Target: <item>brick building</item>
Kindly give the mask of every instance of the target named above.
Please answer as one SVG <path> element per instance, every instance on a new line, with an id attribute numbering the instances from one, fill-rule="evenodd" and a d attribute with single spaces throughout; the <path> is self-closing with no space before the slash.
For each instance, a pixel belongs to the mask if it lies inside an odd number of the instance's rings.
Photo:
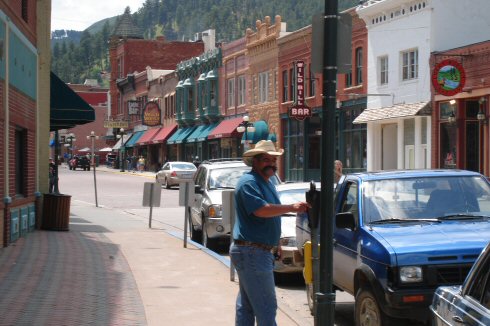
<path id="1" fill-rule="evenodd" d="M 255 33 L 250 27 L 246 31 L 246 47 L 249 63 L 248 73 L 250 77 L 248 90 L 248 95 L 250 100 L 247 111 L 251 122 L 254 123 L 255 131 L 251 136 L 245 131 L 244 136 L 247 142 L 253 144 L 262 139 L 270 139 L 276 141 L 276 146 L 283 147 L 278 106 L 278 47 L 277 41 L 280 36 L 285 35 L 286 31 L 286 23 L 281 21 L 281 16 L 277 15 L 273 23 L 268 15 L 263 22 L 257 19 Z M 283 162 L 278 163 L 279 171 L 283 171 Z"/>
<path id="2" fill-rule="evenodd" d="M 490 91 L 490 41 L 485 41 L 444 51 L 431 53 L 431 62 L 433 99 L 432 126 L 432 167 L 437 168 L 455 168 L 476 171 L 486 175 L 490 175 L 489 109 Z M 453 71 L 458 70 L 460 83 L 452 87 L 443 84 L 439 84 L 444 77 L 440 74 L 443 67 L 452 67 Z"/>
<path id="3" fill-rule="evenodd" d="M 50 24 L 50 0 L 0 1 L 0 40 L 2 45 L 0 55 L 0 100 L 3 104 L 0 108 L 0 178 L 2 186 L 0 192 L 2 199 L 0 203 L 0 246 L 7 246 L 36 226 L 36 217 L 39 217 L 40 193 L 47 191 L 48 179 L 48 155 L 49 123 L 50 50 L 49 46 Z"/>
<path id="4" fill-rule="evenodd" d="M 92 145 L 91 140 L 86 138 L 93 131 L 99 137 L 94 141 L 95 154 L 100 156 L 100 163 L 104 163 L 106 153 L 99 151 L 112 145 L 111 140 L 107 143 L 106 134 L 107 129 L 103 125 L 108 116 L 108 89 L 101 87 L 82 84 L 68 84 L 69 87 L 94 109 L 95 113 L 95 121 L 85 124 L 76 126 L 72 128 L 60 130 L 59 134 L 61 147 L 60 148 L 60 154 L 62 158 L 66 157 L 65 153 L 68 154 L 75 154 L 84 155 L 90 153 Z M 70 145 L 68 135 L 73 134 L 76 140 Z"/>

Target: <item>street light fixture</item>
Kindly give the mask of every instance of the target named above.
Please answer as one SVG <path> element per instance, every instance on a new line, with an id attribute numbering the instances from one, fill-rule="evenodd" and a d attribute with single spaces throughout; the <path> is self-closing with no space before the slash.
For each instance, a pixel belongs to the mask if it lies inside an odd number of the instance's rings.
<path id="1" fill-rule="evenodd" d="M 73 156 L 73 142 L 77 141 L 76 140 L 75 135 L 74 133 L 70 133 L 66 136 L 65 140 L 65 145 L 64 145 L 70 152 L 70 160 Z M 66 143 L 67 140 L 68 143 Z"/>
<path id="2" fill-rule="evenodd" d="M 85 137 L 88 139 L 91 139 L 91 163 L 93 170 L 94 182 L 95 198 L 95 202 L 97 208 L 98 206 L 97 192 L 96 177 L 96 171 L 95 152 L 95 140 L 99 138 L 99 136 L 95 135 L 95 131 L 91 131 L 91 134 Z"/>
<path id="3" fill-rule="evenodd" d="M 485 97 L 481 97 L 479 100 L 479 111 L 477 114 L 477 120 L 481 123 L 486 124 L 487 122 L 485 112 L 485 107 L 484 107 L 487 100 Z"/>
<path id="4" fill-rule="evenodd" d="M 121 139 L 120 155 L 120 162 L 121 168 L 120 172 L 125 172 L 124 168 L 123 155 L 125 151 L 124 140 L 124 136 L 126 133 L 124 128 L 120 128 L 117 137 Z"/>
<path id="5" fill-rule="evenodd" d="M 456 105 L 456 100 L 453 99 L 449 101 L 450 106 L 451 104 L 452 110 L 452 111 L 448 117 L 448 122 L 450 123 L 454 123 L 456 121 L 456 117 L 454 111 L 455 113 L 454 109 L 455 103 Z"/>
<path id="6" fill-rule="evenodd" d="M 241 133 L 245 132 L 245 141 L 247 141 L 247 133 L 251 133 L 255 132 L 255 128 L 253 124 L 254 123 L 249 122 L 249 116 L 244 116 L 242 121 L 237 128 L 236 127 L 237 132 Z"/>

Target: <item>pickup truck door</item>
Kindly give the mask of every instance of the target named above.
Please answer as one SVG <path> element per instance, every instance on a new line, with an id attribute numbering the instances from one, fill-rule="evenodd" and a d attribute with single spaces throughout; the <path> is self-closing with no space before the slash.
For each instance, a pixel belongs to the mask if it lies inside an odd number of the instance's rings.
<path id="1" fill-rule="evenodd" d="M 334 226 L 334 246 L 333 255 L 334 259 L 333 274 L 334 284 L 340 288 L 352 294 L 354 290 L 353 280 L 354 272 L 356 269 L 358 258 L 358 254 L 359 232 L 357 227 L 353 230 L 345 228 L 341 229 Z M 352 212 L 356 219 L 356 226 L 360 225 L 359 224 L 359 187 L 356 181 L 346 181 L 340 199 L 336 208 L 336 212 Z"/>

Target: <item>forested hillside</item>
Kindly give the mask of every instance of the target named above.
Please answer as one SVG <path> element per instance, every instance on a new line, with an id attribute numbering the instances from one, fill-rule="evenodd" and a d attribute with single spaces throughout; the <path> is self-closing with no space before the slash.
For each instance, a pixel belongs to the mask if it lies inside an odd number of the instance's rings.
<path id="1" fill-rule="evenodd" d="M 142 6 L 133 13 L 134 22 L 145 32 L 145 38 L 151 39 L 163 34 L 167 40 L 177 40 L 192 39 L 194 34 L 209 29 L 216 29 L 217 42 L 227 42 L 244 36 L 246 28 L 254 28 L 256 19 L 263 20 L 265 16 L 281 15 L 283 22 L 287 22 L 287 31 L 293 31 L 311 24 L 311 17 L 315 14 L 323 11 L 324 2 L 317 0 L 270 0 L 266 1 L 262 0 L 147 0 Z M 52 69 L 64 82 L 81 83 L 87 78 L 98 79 L 101 83 L 100 72 L 110 70 L 107 55 L 107 48 L 110 35 L 115 25 L 115 19 L 107 19 L 95 24 L 79 35 L 70 31 L 73 37 L 79 37 L 79 41 L 71 37 L 59 38 L 65 34 L 61 31 L 53 31 L 53 44 Z M 355 6 L 359 2 L 355 0 L 339 0 L 339 11 Z"/>

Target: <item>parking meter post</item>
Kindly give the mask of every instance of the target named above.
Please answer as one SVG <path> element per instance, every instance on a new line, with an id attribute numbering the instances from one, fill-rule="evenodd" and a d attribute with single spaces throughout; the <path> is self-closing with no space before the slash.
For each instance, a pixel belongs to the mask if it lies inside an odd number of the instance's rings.
<path id="1" fill-rule="evenodd" d="M 187 248 L 187 233 L 189 221 L 189 212 L 188 199 L 189 183 L 186 183 L 182 184 L 182 183 L 178 186 L 184 185 L 185 193 L 185 199 L 184 200 L 186 204 L 185 209 L 184 231 L 184 248 Z"/>
<path id="2" fill-rule="evenodd" d="M 191 219 L 191 211 L 190 213 L 191 206 L 191 202 L 194 202 L 195 194 L 195 184 L 193 180 L 182 182 L 179 183 L 179 206 L 185 208 L 184 232 L 184 248 L 187 248 L 187 231 L 192 228 Z"/>
<path id="3" fill-rule="evenodd" d="M 153 201 L 153 200 L 154 184 L 151 184 L 150 191 L 150 205 L 149 222 L 149 227 L 151 230 L 152 218 Z"/>
<path id="4" fill-rule="evenodd" d="M 233 231 L 235 215 L 234 196 L 234 190 L 224 190 L 222 193 L 222 217 L 223 225 L 230 225 L 230 243 L 234 242 L 233 241 Z M 230 281 L 235 281 L 235 270 L 233 265 L 230 261 Z"/>

